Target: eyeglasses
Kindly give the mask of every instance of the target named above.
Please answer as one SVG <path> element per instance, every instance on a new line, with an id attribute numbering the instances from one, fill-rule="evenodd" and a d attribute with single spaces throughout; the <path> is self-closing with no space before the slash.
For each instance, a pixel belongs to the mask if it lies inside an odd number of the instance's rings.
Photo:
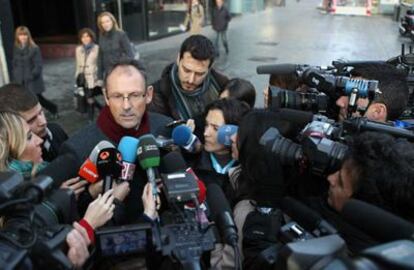
<path id="1" fill-rule="evenodd" d="M 137 92 L 133 92 L 126 95 L 118 94 L 109 95 L 108 98 L 114 102 L 119 103 L 121 103 L 126 99 L 131 102 L 134 103 L 141 101 L 146 95 L 146 93 Z"/>

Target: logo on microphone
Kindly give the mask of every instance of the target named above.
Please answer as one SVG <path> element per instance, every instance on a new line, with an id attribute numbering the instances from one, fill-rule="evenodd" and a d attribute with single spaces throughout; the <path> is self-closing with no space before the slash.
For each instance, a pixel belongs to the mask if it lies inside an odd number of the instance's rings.
<path id="1" fill-rule="evenodd" d="M 101 153 L 100 154 L 99 156 L 101 160 L 106 160 L 109 156 L 110 155 L 109 152 L 105 151 Z"/>

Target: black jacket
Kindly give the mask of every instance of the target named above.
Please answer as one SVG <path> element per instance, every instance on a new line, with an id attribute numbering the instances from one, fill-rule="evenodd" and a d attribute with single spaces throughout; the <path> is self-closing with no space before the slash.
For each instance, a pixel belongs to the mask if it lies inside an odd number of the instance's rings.
<path id="1" fill-rule="evenodd" d="M 140 166 L 137 159 L 136 163 L 136 167 L 133 179 L 130 183 L 130 192 L 123 203 L 118 202 L 114 216 L 114 221 L 115 225 L 135 223 L 139 219 L 143 212 L 143 206 L 141 198 L 144 187 L 147 181 L 146 173 Z M 88 157 L 90 153 L 97 143 L 103 140 L 111 141 L 99 128 L 95 123 L 94 123 L 78 131 L 61 146 L 61 154 L 70 153 L 76 156 L 78 163 L 78 169 Z M 154 113 L 149 113 L 150 127 L 150 133 L 155 136 L 162 135 L 170 138 L 171 132 L 172 131 L 164 126 L 171 121 L 171 119 L 162 115 Z M 82 206 L 80 206 L 80 215 L 82 215 L 87 206 L 91 201 L 91 197 L 84 193 L 84 198 L 80 198 Z"/>
<path id="2" fill-rule="evenodd" d="M 215 31 L 220 32 L 227 30 L 229 21 L 232 19 L 228 10 L 225 6 L 222 6 L 220 9 L 216 7 L 216 8 L 213 9 L 212 23 L 212 27 Z"/>
<path id="3" fill-rule="evenodd" d="M 134 58 L 134 53 L 130 42 L 125 32 L 117 30 L 111 30 L 110 32 L 100 35 L 99 40 L 98 70 L 98 79 L 103 79 L 106 73 L 112 66 L 112 65 L 118 61 L 122 58 Z"/>
<path id="4" fill-rule="evenodd" d="M 34 47 L 27 46 L 23 49 L 15 46 L 13 52 L 12 71 L 12 81 L 19 84 L 24 85 L 28 89 L 34 93 L 39 94 L 45 91 L 45 88 L 42 73 L 42 59 L 40 50 L 38 46 L 32 46 Z"/>
<path id="5" fill-rule="evenodd" d="M 173 65 L 173 63 L 165 68 L 162 73 L 161 79 L 153 83 L 154 92 L 152 101 L 149 107 L 149 110 L 155 112 L 168 116 L 176 120 L 180 119 L 173 93 L 172 92 L 172 83 L 170 77 L 171 70 Z M 228 81 L 227 77 L 219 73 L 212 68 L 210 72 L 213 77 L 219 85 L 220 89 L 219 90 L 220 92 L 224 90 L 224 88 Z"/>
<path id="6" fill-rule="evenodd" d="M 48 133 L 51 132 L 44 138 L 43 139 L 44 141 L 42 145 L 42 157 L 44 160 L 49 162 L 53 160 L 58 156 L 61 145 L 68 139 L 68 135 L 66 133 L 59 124 L 55 123 L 48 123 L 47 127 L 48 129 Z"/>

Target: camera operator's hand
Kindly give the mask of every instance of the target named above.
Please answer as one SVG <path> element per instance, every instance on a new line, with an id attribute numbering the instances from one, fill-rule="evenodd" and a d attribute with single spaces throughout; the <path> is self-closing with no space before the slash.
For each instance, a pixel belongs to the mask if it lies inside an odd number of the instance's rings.
<path id="1" fill-rule="evenodd" d="M 264 108 L 267 108 L 268 104 L 268 93 L 269 91 L 267 86 L 263 91 L 264 103 Z"/>
<path id="2" fill-rule="evenodd" d="M 76 198 L 78 198 L 80 194 L 81 193 L 85 190 L 85 186 L 86 186 L 88 182 L 84 180 L 81 180 L 80 177 L 77 177 L 67 180 L 61 184 L 60 188 L 65 188 L 73 190 L 75 194 Z"/>
<path id="3" fill-rule="evenodd" d="M 160 206 L 160 199 L 158 195 L 155 200 L 152 191 L 152 187 L 151 183 L 147 183 L 144 188 L 142 196 L 142 199 L 144 207 L 144 214 L 146 215 L 153 220 L 155 220 L 158 216 L 157 209 L 157 205 Z"/>
<path id="4" fill-rule="evenodd" d="M 103 180 L 100 180 L 94 183 L 89 185 L 88 190 L 88 191 L 92 198 L 96 199 L 97 198 L 100 193 L 101 195 L 103 188 Z"/>
<path id="5" fill-rule="evenodd" d="M 81 268 L 89 256 L 88 246 L 90 243 L 86 230 L 76 222 L 72 225 L 75 227 L 71 230 L 66 237 L 66 241 L 69 247 L 68 251 L 67 256 L 75 268 Z"/>
<path id="6" fill-rule="evenodd" d="M 113 202 L 115 198 L 112 194 L 113 194 L 113 189 L 107 191 L 104 195 L 98 195 L 98 198 L 91 203 L 89 205 L 84 216 L 84 218 L 90 225 L 94 230 L 105 224 L 109 220 L 112 218 L 115 206 Z"/>
<path id="7" fill-rule="evenodd" d="M 113 184 L 113 188 L 114 192 L 113 191 L 113 196 L 120 201 L 123 201 L 130 191 L 129 182 L 127 181 L 123 181 L 120 183 L 116 183 L 114 180 Z"/>

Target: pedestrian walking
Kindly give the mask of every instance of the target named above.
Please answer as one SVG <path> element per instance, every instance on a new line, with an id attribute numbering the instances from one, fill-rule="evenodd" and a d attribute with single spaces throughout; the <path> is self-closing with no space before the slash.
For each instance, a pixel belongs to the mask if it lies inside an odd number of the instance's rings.
<path id="1" fill-rule="evenodd" d="M 215 43 L 216 53 L 218 57 L 220 55 L 219 42 L 221 38 L 222 42 L 222 43 L 225 49 L 226 54 L 230 53 L 229 52 L 229 48 L 227 38 L 227 31 L 229 22 L 231 19 L 230 13 L 224 4 L 224 0 L 216 0 L 216 5 L 214 9 L 213 8 L 212 25 L 213 28 L 216 32 L 216 38 Z"/>
<path id="2" fill-rule="evenodd" d="M 204 17 L 204 8 L 202 4 L 199 0 L 190 0 L 188 4 L 188 8 L 186 16 L 184 23 L 184 25 L 191 35 L 198 34 L 200 34 L 204 23 L 205 18 Z"/>

